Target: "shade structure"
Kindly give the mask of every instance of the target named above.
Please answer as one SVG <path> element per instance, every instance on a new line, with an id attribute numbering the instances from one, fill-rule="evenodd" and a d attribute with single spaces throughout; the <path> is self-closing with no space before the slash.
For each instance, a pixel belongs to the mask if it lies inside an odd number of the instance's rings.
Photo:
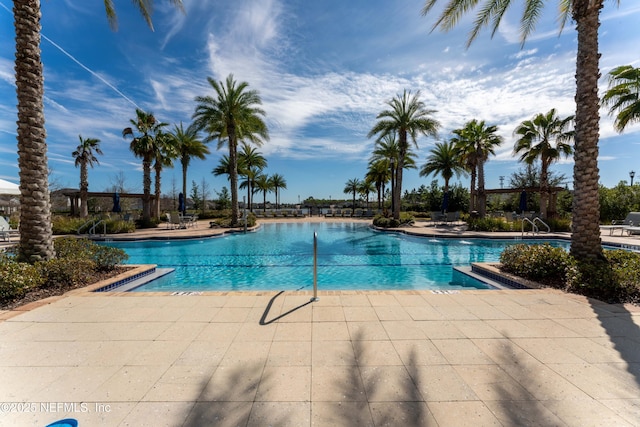
<path id="1" fill-rule="evenodd" d="M 185 208 L 185 202 L 183 193 L 181 192 L 178 197 L 178 211 L 184 214 L 186 209 Z"/>
<path id="2" fill-rule="evenodd" d="M 19 185 L 2 179 L 0 179 L 0 195 L 18 195 L 22 194 L 20 192 Z"/>
<path id="3" fill-rule="evenodd" d="M 520 199 L 519 206 L 520 212 L 523 213 L 527 210 L 527 196 L 526 191 L 523 190 L 520 195 Z"/>
<path id="4" fill-rule="evenodd" d="M 113 195 L 113 205 L 112 212 L 116 213 L 120 213 L 121 211 L 120 201 L 120 197 L 118 193 L 116 191 Z"/>
<path id="5" fill-rule="evenodd" d="M 449 193 L 448 191 L 444 193 L 441 206 L 441 210 L 442 212 L 446 212 L 448 210 L 449 200 Z"/>

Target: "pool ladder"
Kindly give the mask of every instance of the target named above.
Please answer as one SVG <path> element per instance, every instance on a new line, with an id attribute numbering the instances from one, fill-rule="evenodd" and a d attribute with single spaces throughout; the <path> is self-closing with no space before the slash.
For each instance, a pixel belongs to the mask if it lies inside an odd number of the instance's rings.
<path id="1" fill-rule="evenodd" d="M 319 299 L 317 295 L 317 233 L 318 232 L 314 231 L 313 246 L 313 296 L 311 299 L 312 302 L 318 301 Z"/>
<path id="2" fill-rule="evenodd" d="M 522 231 L 521 236 L 523 237 L 525 233 L 524 227 L 525 223 L 526 222 L 530 223 L 532 227 L 532 234 L 535 235 L 540 233 L 540 231 L 537 225 L 536 226 L 536 222 L 538 222 L 546 228 L 548 233 L 551 231 L 549 226 L 543 220 L 538 217 L 536 217 L 532 220 L 528 218 L 524 217 L 522 219 Z"/>

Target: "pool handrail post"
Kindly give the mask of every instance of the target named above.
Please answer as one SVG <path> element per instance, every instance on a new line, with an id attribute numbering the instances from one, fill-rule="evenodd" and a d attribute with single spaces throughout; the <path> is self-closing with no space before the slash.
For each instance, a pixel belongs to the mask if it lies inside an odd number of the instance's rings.
<path id="1" fill-rule="evenodd" d="M 318 232 L 314 231 L 313 252 L 313 296 L 311 299 L 312 302 L 318 301 L 319 299 L 317 295 L 317 233 Z"/>

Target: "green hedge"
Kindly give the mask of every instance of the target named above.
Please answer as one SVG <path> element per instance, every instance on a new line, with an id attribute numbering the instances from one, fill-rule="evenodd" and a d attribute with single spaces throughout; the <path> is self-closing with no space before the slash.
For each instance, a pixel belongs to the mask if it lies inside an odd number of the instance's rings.
<path id="1" fill-rule="evenodd" d="M 563 249 L 551 247 L 549 244 L 537 245 L 518 244 L 506 248 L 501 255 L 502 270 L 524 278 L 540 282 L 544 284 L 604 301 L 610 303 L 640 303 L 640 254 L 622 250 L 604 250 L 605 260 L 585 262 L 579 262 Z"/>

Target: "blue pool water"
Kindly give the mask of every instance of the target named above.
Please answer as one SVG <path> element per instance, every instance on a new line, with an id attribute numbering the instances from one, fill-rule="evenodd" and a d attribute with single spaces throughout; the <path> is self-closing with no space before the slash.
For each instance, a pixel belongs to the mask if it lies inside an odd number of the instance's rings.
<path id="1" fill-rule="evenodd" d="M 209 290 L 232 291 L 313 289 L 313 235 L 317 233 L 318 266 L 317 270 L 318 290 L 388 290 L 489 288 L 488 285 L 453 270 L 452 266 L 467 266 L 474 262 L 496 262 L 505 247 L 519 242 L 512 240 L 440 239 L 374 231 L 364 224 L 352 223 L 279 223 L 263 225 L 257 232 L 231 234 L 223 237 L 195 240 L 124 242 L 108 242 L 109 245 L 121 248 L 127 252 L 130 264 L 155 264 L 164 268 L 175 268 L 175 272 L 135 289 L 137 291 L 204 291 Z M 557 245 L 569 245 L 562 242 L 551 242 Z"/>

